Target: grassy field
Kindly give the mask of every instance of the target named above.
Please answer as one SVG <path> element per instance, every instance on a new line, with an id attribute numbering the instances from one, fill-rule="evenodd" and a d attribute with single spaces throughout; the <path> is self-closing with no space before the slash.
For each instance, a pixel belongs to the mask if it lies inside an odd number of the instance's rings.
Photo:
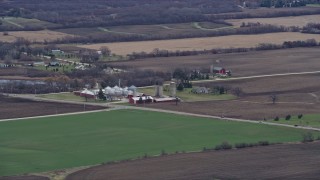
<path id="1" fill-rule="evenodd" d="M 177 91 L 177 97 L 181 98 L 184 102 L 188 102 L 205 101 L 224 100 L 230 100 L 235 98 L 236 97 L 230 94 L 219 95 L 205 94 L 197 94 L 191 93 L 192 88 L 185 88 L 184 91 Z M 139 88 L 139 90 L 137 91 L 150 95 L 154 95 L 155 91 L 154 88 Z M 170 95 L 170 92 L 168 91 L 164 91 L 164 95 Z"/>
<path id="2" fill-rule="evenodd" d="M 32 42 L 38 42 L 51 41 L 68 36 L 72 36 L 71 35 L 55 31 L 47 30 L 44 30 L 40 31 L 15 31 L 9 32 L 9 35 L 4 36 L 3 33 L 0 33 L 0 41 L 7 42 L 14 42 L 18 37 L 24 38 Z"/>
<path id="3" fill-rule="evenodd" d="M 308 4 L 305 6 L 310 7 L 320 7 L 320 4 Z"/>
<path id="4" fill-rule="evenodd" d="M 220 28 L 227 27 L 226 25 L 209 22 L 201 22 L 197 23 L 184 23 L 170 24 L 148 25 L 138 25 L 116 26 L 107 27 L 87 28 L 76 28 L 62 29 L 56 30 L 63 33 L 72 34 L 80 36 L 87 36 L 106 35 L 111 35 L 115 34 L 120 35 L 128 35 L 151 36 L 164 36 L 180 34 L 205 33 L 205 30 L 211 30 Z"/>
<path id="5" fill-rule="evenodd" d="M 36 19 L 30 19 L 18 17 L 5 17 L 1 20 L 5 23 L 2 26 L 18 28 L 22 29 L 25 28 L 50 28 L 57 27 L 60 25 L 52 23 L 44 21 L 43 21 Z"/>
<path id="6" fill-rule="evenodd" d="M 302 27 L 308 24 L 309 23 L 320 23 L 320 15 L 307 15 L 305 16 L 291 16 L 287 17 L 269 18 L 259 18 L 239 19 L 235 19 L 225 20 L 228 22 L 233 24 L 234 26 L 239 27 L 240 27 L 243 22 L 246 23 L 250 22 L 254 23 L 259 22 L 265 24 L 270 24 L 282 26 L 297 26 Z"/>
<path id="7" fill-rule="evenodd" d="M 43 98 L 59 100 L 64 100 L 80 102 L 84 102 L 86 101 L 84 97 L 77 96 L 72 93 L 66 92 L 68 93 L 63 93 L 47 94 L 39 95 L 39 97 Z M 99 100 L 89 99 L 88 98 L 88 102 L 100 102 Z"/>
<path id="8" fill-rule="evenodd" d="M 320 115 L 318 114 L 306 114 L 308 115 L 304 115 L 300 120 L 297 115 L 293 116 L 292 116 L 290 120 L 286 120 L 284 117 L 280 117 L 279 121 L 270 120 L 270 121 L 283 124 L 297 125 L 300 126 L 308 126 L 313 127 L 320 128 Z"/>
<path id="9" fill-rule="evenodd" d="M 106 43 L 102 43 L 85 45 L 78 45 L 78 47 L 99 50 L 101 46 L 105 46 L 109 47 L 112 52 L 119 55 L 125 55 L 129 54 L 133 52 L 152 52 L 156 48 L 168 50 L 172 51 L 181 50 L 200 50 L 218 48 L 228 48 L 232 47 L 236 48 L 243 47 L 255 47 L 261 43 L 266 43 L 281 44 L 285 41 L 304 40 L 310 39 L 314 39 L 320 42 L 320 36 L 312 34 L 305 34 L 294 32 L 286 32 L 282 33 L 274 33 L 254 35 L 234 35 L 217 37 L 195 38 L 184 39 L 166 40 L 147 41 L 133 42 Z"/>
<path id="10" fill-rule="evenodd" d="M 277 127 L 259 124 L 249 124 L 237 122 L 222 121 L 153 112 L 133 110 L 122 110 L 116 111 L 54 117 L 44 118 L 22 121 L 1 122 L 0 131 L 0 176 L 19 174 L 33 172 L 43 172 L 58 169 L 97 164 L 108 161 L 119 160 L 141 156 L 146 153 L 149 155 L 157 155 L 163 150 L 170 153 L 177 151 L 198 151 L 205 147 L 212 147 L 224 141 L 232 143 L 243 142 L 255 142 L 263 140 L 267 140 L 271 142 L 287 142 L 300 141 L 302 138 L 302 134 L 307 131 L 282 127 Z"/>

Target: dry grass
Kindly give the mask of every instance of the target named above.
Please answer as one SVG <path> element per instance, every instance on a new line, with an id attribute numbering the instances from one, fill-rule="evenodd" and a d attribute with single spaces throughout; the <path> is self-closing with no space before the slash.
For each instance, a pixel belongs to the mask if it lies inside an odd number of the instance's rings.
<path id="1" fill-rule="evenodd" d="M 43 30 L 41 31 L 19 31 L 9 32 L 9 34 L 8 36 L 4 36 L 2 32 L 0 35 L 0 41 L 7 42 L 11 42 L 15 41 L 19 37 L 27 39 L 31 41 L 42 42 L 47 41 L 51 41 L 68 36 L 73 36 L 68 34 L 54 31 L 48 30 Z"/>
<path id="2" fill-rule="evenodd" d="M 185 39 L 167 40 L 146 41 L 134 42 L 105 43 L 94 44 L 88 45 L 79 45 L 79 47 L 98 50 L 102 46 L 108 46 L 114 54 L 125 55 L 129 54 L 133 52 L 150 52 L 156 48 L 169 50 L 173 51 L 180 50 L 198 50 L 218 48 L 243 47 L 254 47 L 261 43 L 268 43 L 281 44 L 285 41 L 313 39 L 320 41 L 320 36 L 318 35 L 297 33 L 293 32 L 287 32 L 283 33 L 276 33 L 253 35 L 236 35 L 216 37 L 194 38 Z"/>
<path id="3" fill-rule="evenodd" d="M 240 27 L 243 22 L 248 23 L 248 22 L 252 22 L 254 23 L 259 22 L 264 24 L 268 24 L 288 26 L 297 26 L 302 27 L 308 24 L 309 23 L 320 23 L 320 15 L 307 15 L 305 16 L 293 16 L 287 17 L 269 18 L 258 18 L 240 19 L 235 19 L 227 20 L 227 22 L 231 23 L 235 26 Z"/>

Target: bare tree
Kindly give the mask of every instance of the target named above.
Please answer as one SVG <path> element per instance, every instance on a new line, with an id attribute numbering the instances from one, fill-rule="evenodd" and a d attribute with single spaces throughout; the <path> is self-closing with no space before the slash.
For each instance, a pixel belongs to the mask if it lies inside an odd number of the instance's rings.
<path id="1" fill-rule="evenodd" d="M 105 56 L 110 56 L 111 52 L 111 51 L 108 47 L 104 46 L 103 45 L 100 49 L 102 55 Z"/>
<path id="2" fill-rule="evenodd" d="M 271 94 L 273 95 L 270 95 L 270 98 L 273 104 L 275 104 L 277 102 L 278 98 L 279 97 L 275 94 Z"/>
<path id="3" fill-rule="evenodd" d="M 232 91 L 235 96 L 240 97 L 243 93 L 242 89 L 239 87 L 237 87 L 232 90 L 234 91 Z"/>

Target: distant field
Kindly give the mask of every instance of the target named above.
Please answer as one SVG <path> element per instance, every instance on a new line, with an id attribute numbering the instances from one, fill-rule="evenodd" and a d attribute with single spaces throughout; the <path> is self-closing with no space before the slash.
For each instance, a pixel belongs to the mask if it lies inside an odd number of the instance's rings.
<path id="1" fill-rule="evenodd" d="M 129 54 L 133 52 L 151 52 L 156 48 L 168 50 L 172 51 L 181 50 L 200 50 L 217 48 L 244 47 L 254 47 L 261 43 L 266 43 L 281 44 L 285 41 L 303 40 L 310 39 L 315 39 L 320 42 L 320 36 L 318 35 L 297 33 L 295 32 L 286 32 L 282 33 L 276 33 L 253 35 L 234 35 L 217 37 L 195 38 L 184 39 L 168 40 L 145 41 L 133 42 L 106 43 L 84 45 L 77 45 L 79 47 L 98 50 L 102 46 L 106 46 L 110 48 L 113 53 L 121 55 L 125 55 Z"/>
<path id="2" fill-rule="evenodd" d="M 66 103 L 46 102 L 42 102 L 24 99 L 16 98 L 4 97 L 6 96 L 0 96 L 0 119 L 20 118 L 29 117 L 58 114 L 75 112 L 90 111 L 95 110 L 106 109 L 103 107 L 89 105 L 83 106 L 83 104 L 70 104 Z M 76 97 L 78 96 L 73 96 Z"/>
<path id="3" fill-rule="evenodd" d="M 11 42 L 15 41 L 18 37 L 27 39 L 32 42 L 34 41 L 38 42 L 51 41 L 68 36 L 73 36 L 71 35 L 59 32 L 48 30 L 43 30 L 41 31 L 15 31 L 9 32 L 9 35 L 5 36 L 2 34 L 4 33 L 0 33 L 0 41 L 7 42 Z"/>
<path id="4" fill-rule="evenodd" d="M 209 22 L 200 22 L 198 23 L 184 23 L 170 24 L 148 25 L 138 25 L 116 26 L 107 27 L 87 28 L 78 28 L 58 29 L 57 31 L 64 33 L 77 35 L 80 36 L 97 36 L 116 35 L 121 37 L 121 35 L 134 35 L 151 37 L 164 36 L 171 36 L 179 34 L 190 35 L 196 33 L 200 33 L 205 34 L 209 30 L 213 30 L 218 28 L 229 27 L 225 25 Z"/>
<path id="5" fill-rule="evenodd" d="M 250 148 L 227 151 L 218 151 L 198 153 L 192 153 L 172 155 L 112 164 L 101 165 L 76 172 L 68 176 L 65 180 L 87 180 L 95 179 L 122 180 L 135 178 L 140 179 L 154 179 L 155 176 L 159 179 L 173 179 L 177 180 L 188 179 L 203 179 L 207 180 L 220 179 L 307 179 L 319 179 L 320 166 L 318 165 L 320 160 L 320 142 L 304 144 L 294 144 L 276 145 L 265 147 Z"/>
<path id="6" fill-rule="evenodd" d="M 59 100 L 63 100 L 79 102 L 86 102 L 85 98 L 80 96 L 77 96 L 72 93 L 68 92 L 64 93 L 60 93 L 46 94 L 38 95 L 39 97 L 49 99 Z M 94 99 L 89 99 L 86 101 L 91 102 L 102 102 L 98 100 L 97 101 Z"/>
<path id="7" fill-rule="evenodd" d="M 243 22 L 246 23 L 250 22 L 254 23 L 259 22 L 265 24 L 270 24 L 282 26 L 297 26 L 302 27 L 308 24 L 309 23 L 320 23 L 320 15 L 308 15 L 304 16 L 291 16 L 287 17 L 267 18 L 259 18 L 239 19 L 235 19 L 225 20 L 230 23 L 231 23 L 235 26 L 240 27 Z"/>
<path id="8" fill-rule="evenodd" d="M 3 17 L 5 18 L 1 19 L 3 21 L 3 25 L 1 26 L 8 27 L 9 31 L 11 27 L 16 29 L 19 28 L 19 29 L 30 28 L 42 28 L 46 29 L 47 28 L 51 28 L 60 26 L 60 25 L 44 21 L 43 21 L 36 19 L 30 19 L 18 17 Z"/>
<path id="9" fill-rule="evenodd" d="M 262 75 L 282 73 L 286 73 L 310 71 L 320 71 L 320 65 L 319 61 L 320 53 L 320 47 L 314 48 L 300 48 L 276 50 L 264 51 L 259 51 L 242 53 L 220 54 L 214 54 L 197 56 L 175 57 L 156 58 L 152 58 L 130 61 L 116 62 L 108 63 L 109 65 L 114 66 L 142 69 L 151 69 L 156 71 L 171 72 L 176 68 L 199 69 L 205 68 L 209 71 L 210 65 L 221 66 L 226 68 L 232 71 L 232 76 L 236 77 L 239 76 L 247 76 Z"/>
<path id="10" fill-rule="evenodd" d="M 185 91 L 177 91 L 177 97 L 181 98 L 184 102 L 195 102 L 199 101 L 218 100 L 230 100 L 235 98 L 233 95 L 229 94 L 220 95 L 206 94 L 197 94 L 191 93 L 191 88 L 187 89 L 186 87 L 184 90 Z M 154 88 L 139 88 L 138 91 L 149 95 L 154 95 L 155 91 Z M 170 95 L 168 91 L 164 91 L 164 95 Z"/>
<path id="11" fill-rule="evenodd" d="M 58 29 L 55 31 L 62 33 L 70 34 L 80 36 L 88 36 L 92 35 L 92 36 L 98 33 L 102 33 L 105 34 L 105 33 L 97 28 L 69 28 L 65 29 Z"/>
<path id="12" fill-rule="evenodd" d="M 308 131 L 298 129 L 246 123 L 214 120 L 212 119 L 200 118 L 137 110 L 122 110 L 118 111 L 104 112 L 75 115 L 6 122 L 0 122 L 0 155 L 1 159 L 0 164 L 0 176 L 20 174 L 34 172 L 41 172 L 81 166 L 98 164 L 109 161 L 140 157 L 146 154 L 151 155 L 155 155 L 160 154 L 162 150 L 169 153 L 177 151 L 200 151 L 204 147 L 212 147 L 224 141 L 227 141 L 232 144 L 242 142 L 251 143 L 266 140 L 270 142 L 293 142 L 302 140 L 302 134 Z M 319 133 L 314 132 L 315 137 L 319 135 Z"/>

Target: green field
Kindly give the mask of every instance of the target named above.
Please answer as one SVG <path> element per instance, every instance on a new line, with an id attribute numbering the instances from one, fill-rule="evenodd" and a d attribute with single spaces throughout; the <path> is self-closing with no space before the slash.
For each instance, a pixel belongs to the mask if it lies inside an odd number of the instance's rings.
<path id="1" fill-rule="evenodd" d="M 308 4 L 305 6 L 310 7 L 320 7 L 320 4 Z"/>
<path id="2" fill-rule="evenodd" d="M 270 120 L 270 121 L 283 124 L 297 125 L 300 126 L 308 126 L 318 128 L 320 128 L 320 114 L 307 114 L 309 115 L 304 115 L 300 120 L 296 114 L 296 116 L 292 116 L 290 120 L 286 120 L 285 118 L 280 118 L 279 121 Z"/>
<path id="3" fill-rule="evenodd" d="M 235 99 L 235 96 L 231 94 L 216 95 L 212 94 L 197 94 L 191 93 L 192 88 L 185 88 L 184 91 L 177 91 L 176 95 L 185 102 L 192 102 L 201 101 L 220 100 L 228 100 Z M 150 95 L 155 95 L 155 90 L 153 87 L 147 88 L 139 88 L 138 91 L 145 94 Z M 164 95 L 168 95 L 170 94 L 168 90 L 166 91 L 165 89 L 167 88 L 164 88 Z"/>
<path id="4" fill-rule="evenodd" d="M 86 102 L 86 99 L 84 97 L 73 95 L 75 94 L 67 92 L 65 93 L 60 93 L 48 94 L 38 95 L 38 97 L 49 99 L 62 100 L 71 101 L 82 102 Z M 88 98 L 87 101 L 88 102 L 104 103 L 107 101 L 102 101 Z"/>
<path id="5" fill-rule="evenodd" d="M 90 165 L 116 160 L 120 160 L 142 156 L 146 153 L 149 155 L 157 155 L 163 150 L 169 153 L 177 151 L 200 151 L 204 147 L 212 147 L 224 141 L 227 141 L 232 144 L 242 142 L 257 142 L 263 140 L 267 140 L 270 142 L 292 142 L 302 140 L 302 134 L 307 131 L 292 128 L 280 127 L 258 124 L 224 121 L 145 111 L 131 110 L 119 110 L 115 111 L 83 114 L 27 120 L 4 122 L 0 122 L 0 176 L 11 175 L 34 172 L 41 172 L 59 169 Z M 314 135 L 320 135 L 315 132 Z"/>

